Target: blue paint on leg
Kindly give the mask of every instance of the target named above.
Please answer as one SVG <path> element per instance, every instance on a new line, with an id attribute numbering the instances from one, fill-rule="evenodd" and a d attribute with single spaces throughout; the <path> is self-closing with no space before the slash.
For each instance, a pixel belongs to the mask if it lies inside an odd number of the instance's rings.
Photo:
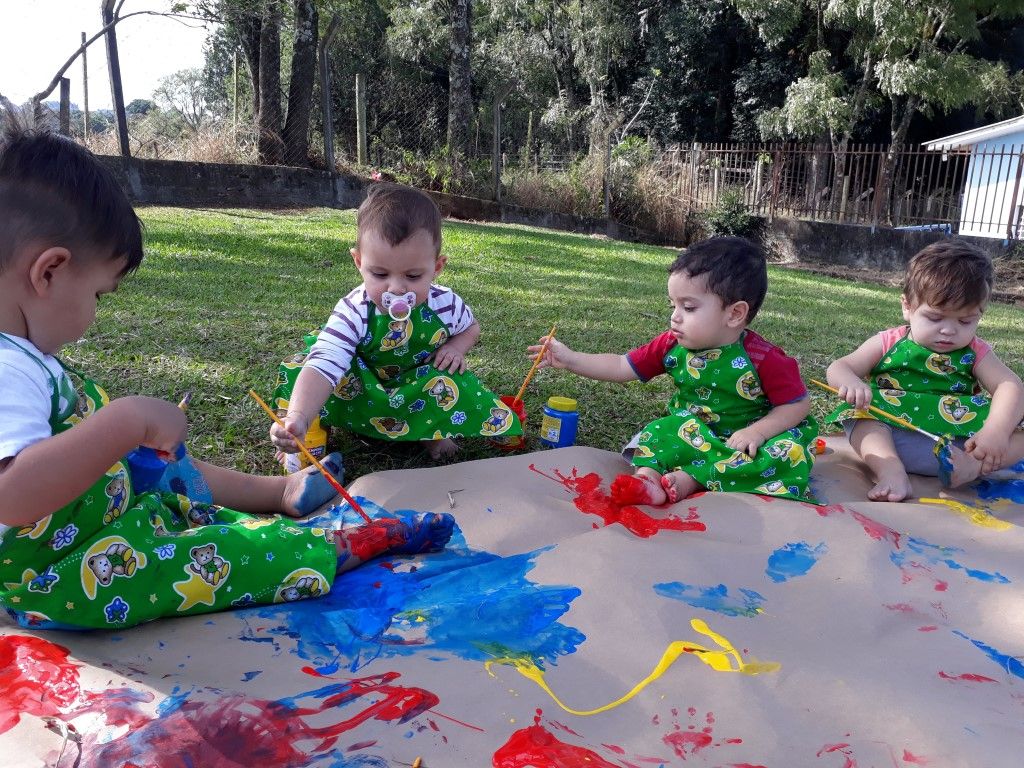
<path id="1" fill-rule="evenodd" d="M 296 502 L 296 510 L 299 515 L 306 515 L 313 512 L 336 496 L 337 492 L 329 482 L 319 471 L 315 469 L 304 476 L 304 484 L 301 492 Z M 334 452 L 325 457 L 321 462 L 330 474 L 340 483 L 344 483 L 344 476 L 343 459 L 340 453 Z"/>
<path id="2" fill-rule="evenodd" d="M 415 554 L 441 551 L 450 539 L 454 529 L 455 521 L 452 515 L 445 513 L 433 513 L 425 512 L 415 515 L 411 522 L 402 524 L 407 528 L 406 543 L 391 550 L 395 554 Z"/>

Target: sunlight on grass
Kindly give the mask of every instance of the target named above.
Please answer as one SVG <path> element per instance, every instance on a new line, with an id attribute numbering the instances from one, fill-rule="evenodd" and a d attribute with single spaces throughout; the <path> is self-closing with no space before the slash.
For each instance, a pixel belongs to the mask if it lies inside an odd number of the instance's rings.
<path id="1" fill-rule="evenodd" d="M 273 389 L 279 359 L 299 350 L 302 334 L 322 324 L 339 298 L 360 282 L 349 255 L 356 234 L 354 211 L 317 210 L 289 213 L 260 211 L 145 208 L 147 258 L 116 294 L 104 297 L 97 322 L 83 341 L 64 350 L 69 362 L 103 383 L 113 397 L 141 393 L 173 400 L 192 389 L 189 448 L 201 458 L 248 471 L 274 471 L 265 417 L 245 394 L 250 387 L 268 395 Z M 445 222 L 445 250 L 450 262 L 438 281 L 458 291 L 474 309 L 483 329 L 481 344 L 468 355 L 473 370 L 498 394 L 514 394 L 529 366 L 524 349 L 558 322 L 560 340 L 579 350 L 623 352 L 647 341 L 667 327 L 666 269 L 675 254 L 666 249 L 514 225 Z M 752 328 L 800 360 L 804 377 L 822 377 L 828 363 L 882 328 L 901 323 L 897 289 L 848 282 L 788 269 L 771 268 L 769 295 Z M 546 369 L 537 374 L 526 395 L 530 449 L 537 448 L 537 427 L 544 400 L 554 394 L 578 398 L 581 417 L 578 443 L 615 450 L 646 422 L 661 414 L 671 390 L 667 376 L 648 384 L 617 385 L 586 380 Z M 427 465 L 417 446 L 389 445 L 339 433 L 334 439 L 344 454 L 349 481 L 369 471 Z M 982 334 L 1016 372 L 1022 373 L 1021 309 L 993 304 L 982 321 Z M 461 456 L 468 459 L 495 455 L 481 440 L 465 444 Z M 816 414 L 831 410 L 831 401 L 814 392 Z"/>

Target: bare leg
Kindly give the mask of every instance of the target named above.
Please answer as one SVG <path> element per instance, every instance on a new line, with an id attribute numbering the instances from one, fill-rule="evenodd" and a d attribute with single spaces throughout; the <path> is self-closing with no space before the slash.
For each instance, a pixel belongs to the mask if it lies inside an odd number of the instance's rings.
<path id="1" fill-rule="evenodd" d="M 426 449 L 431 460 L 447 459 L 453 457 L 459 450 L 455 441 L 449 438 L 445 438 L 440 440 L 426 440 L 421 442 L 426 443 Z"/>
<path id="2" fill-rule="evenodd" d="M 211 491 L 215 504 L 248 513 L 281 513 L 295 517 L 301 517 L 314 511 L 336 495 L 334 490 L 314 467 L 308 467 L 299 472 L 285 476 L 264 476 L 247 474 L 193 459 L 193 463 L 203 475 Z M 336 478 L 340 476 L 340 455 L 332 454 L 321 462 Z"/>
<path id="3" fill-rule="evenodd" d="M 702 487 L 694 478 L 683 471 L 679 470 L 674 472 L 668 473 L 661 478 L 660 483 L 666 493 L 669 503 L 675 503 L 680 500 L 701 489 Z"/>
<path id="4" fill-rule="evenodd" d="M 422 512 L 416 515 L 409 521 L 392 518 L 375 519 L 372 523 L 349 526 L 335 532 L 335 541 L 338 554 L 338 573 L 348 571 L 373 558 L 385 555 L 403 555 L 436 552 L 442 550 L 451 537 L 454 527 L 454 518 L 451 514 Z"/>
<path id="5" fill-rule="evenodd" d="M 887 427 L 873 420 L 863 419 L 857 421 L 850 435 L 850 445 L 869 467 L 876 484 L 867 494 L 869 499 L 883 501 L 902 501 L 912 493 L 911 485 L 903 464 L 896 452 L 891 433 Z"/>

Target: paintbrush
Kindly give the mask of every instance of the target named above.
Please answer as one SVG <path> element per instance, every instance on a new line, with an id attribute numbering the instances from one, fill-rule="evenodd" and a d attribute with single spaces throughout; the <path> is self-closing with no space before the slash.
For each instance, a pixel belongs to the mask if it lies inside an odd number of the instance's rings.
<path id="1" fill-rule="evenodd" d="M 889 413 L 886 411 L 869 404 L 867 410 L 883 417 L 901 426 L 919 433 L 938 443 L 944 442 L 942 438 L 917 426 L 902 418 Z M 811 378 L 812 383 L 834 394 L 839 395 L 838 390 L 826 384 Z"/>
<path id="2" fill-rule="evenodd" d="M 334 489 L 363 517 L 367 524 L 371 525 L 372 521 L 357 502 L 353 499 L 341 484 L 335 479 L 315 456 L 310 452 L 299 438 L 293 435 L 292 437 L 300 451 L 313 466 L 317 468 Z M 282 429 L 286 429 L 284 424 L 278 416 L 254 390 L 250 390 L 249 394 Z"/>
<path id="3" fill-rule="evenodd" d="M 549 343 L 554 336 L 557 323 L 553 325 L 530 369 L 518 393 L 514 399 L 513 404 L 521 401 L 527 387 L 543 358 Z"/>

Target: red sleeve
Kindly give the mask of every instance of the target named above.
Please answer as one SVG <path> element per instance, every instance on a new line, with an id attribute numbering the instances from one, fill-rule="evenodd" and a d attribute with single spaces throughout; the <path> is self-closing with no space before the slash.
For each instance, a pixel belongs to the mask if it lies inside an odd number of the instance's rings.
<path id="1" fill-rule="evenodd" d="M 783 350 L 771 344 L 758 335 L 748 330 L 744 338 L 744 347 L 754 365 L 761 383 L 762 389 L 773 407 L 798 401 L 807 396 L 807 391 L 801 377 L 797 361 L 785 354 Z"/>
<path id="2" fill-rule="evenodd" d="M 634 349 L 627 353 L 627 360 L 641 381 L 647 381 L 654 377 L 666 372 L 664 365 L 664 359 L 666 355 L 678 342 L 670 331 L 666 331 L 644 345 Z"/>

